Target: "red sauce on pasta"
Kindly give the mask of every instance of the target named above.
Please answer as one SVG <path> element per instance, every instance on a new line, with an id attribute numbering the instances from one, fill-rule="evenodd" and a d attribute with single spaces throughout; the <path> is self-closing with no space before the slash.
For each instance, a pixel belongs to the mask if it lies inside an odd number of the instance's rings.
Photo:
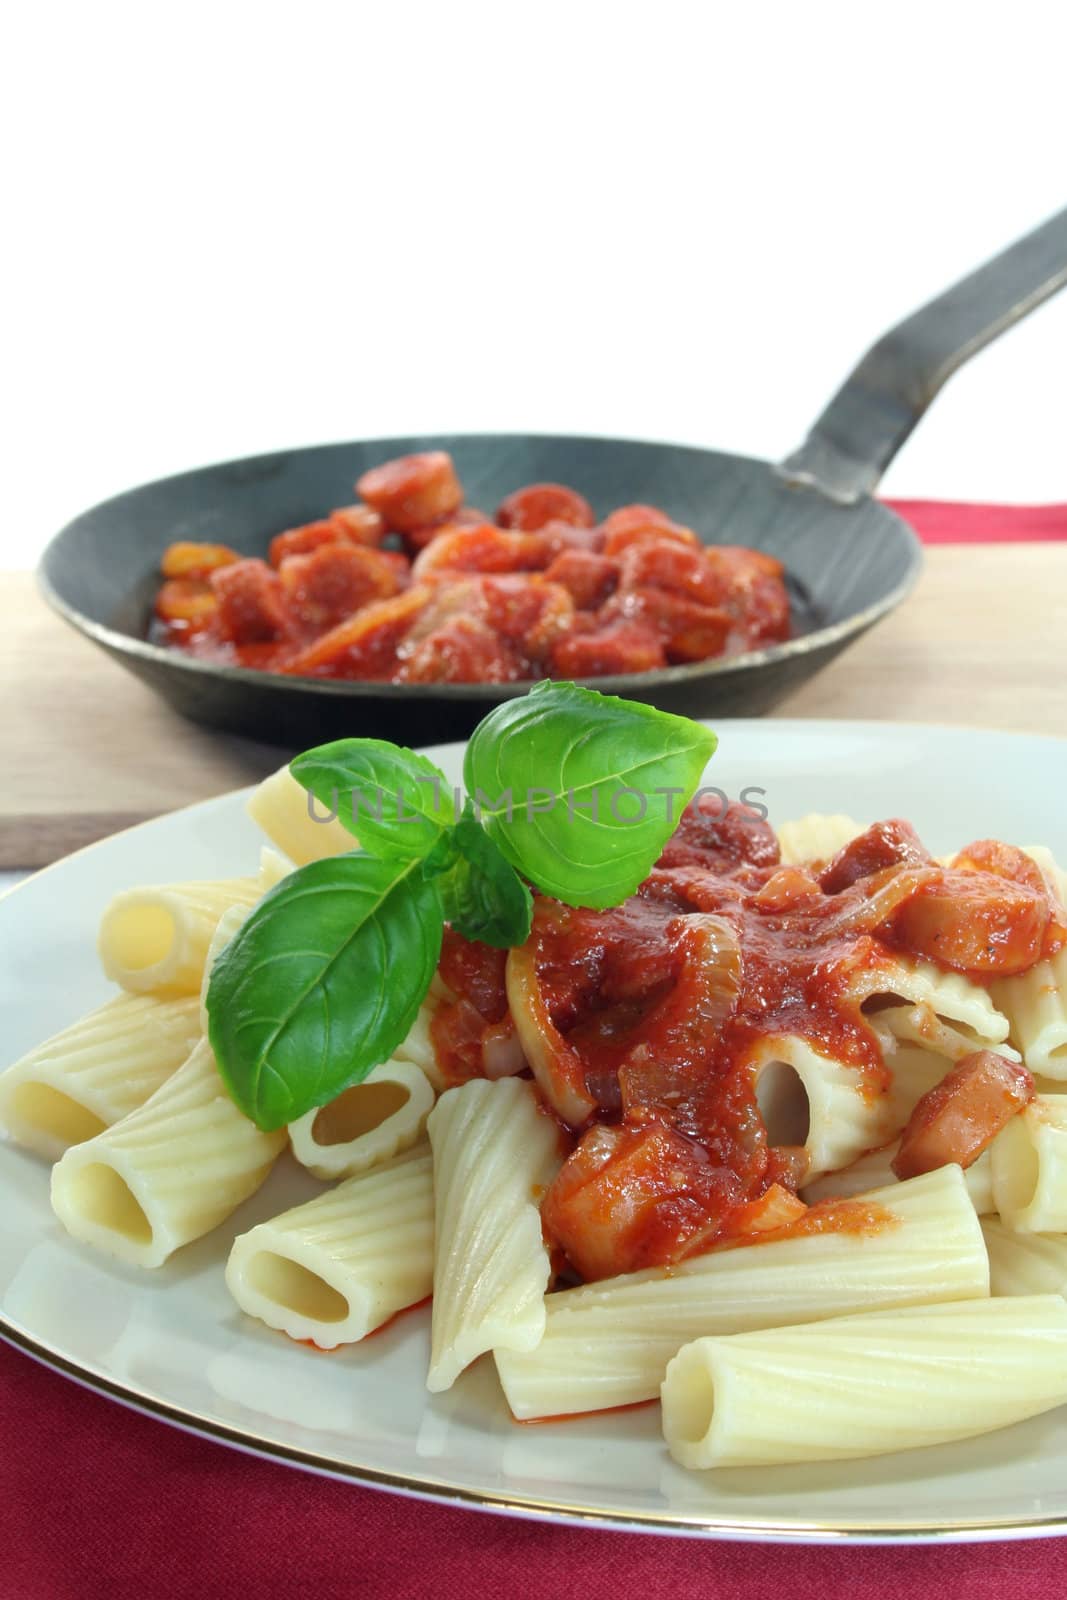
<path id="1" fill-rule="evenodd" d="M 937 866 L 906 823 L 879 823 L 830 862 L 803 869 L 781 865 L 776 839 L 766 822 L 736 805 L 723 816 L 713 795 L 687 814 L 638 894 L 612 911 L 584 911 L 538 896 L 530 941 L 508 958 L 447 934 L 440 972 L 455 998 L 441 1005 L 432 1028 L 440 1065 L 451 1083 L 482 1072 L 484 1041 L 519 1006 L 514 1022 L 537 1086 L 576 1142 L 541 1206 L 546 1236 L 585 1280 L 681 1261 L 726 1240 L 884 1226 L 887 1218 L 853 1202 L 791 1214 L 788 1201 L 805 1179 L 804 1130 L 788 1136 L 767 1127 L 757 1092 L 758 1072 L 775 1060 L 774 1039 L 785 1034 L 854 1072 L 857 1090 L 868 1099 L 884 1094 L 889 1079 L 869 1016 L 890 995 L 902 954 L 981 980 L 1025 969 L 1063 946 L 1067 916 L 1028 858 L 987 841 L 968 847 L 950 867 Z"/>

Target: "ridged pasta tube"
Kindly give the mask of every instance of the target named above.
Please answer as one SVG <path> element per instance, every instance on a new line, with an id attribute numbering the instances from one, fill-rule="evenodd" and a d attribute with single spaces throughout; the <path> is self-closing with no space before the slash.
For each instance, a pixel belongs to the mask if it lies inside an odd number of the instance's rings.
<path id="1" fill-rule="evenodd" d="M 261 1185 L 286 1142 L 286 1132 L 262 1132 L 238 1110 L 221 1082 L 209 1044 L 201 1040 L 185 1063 L 139 1109 L 94 1138 L 70 1148 L 52 1170 L 52 1205 L 60 1221 L 72 1236 L 134 1265 L 160 1267 L 175 1250 L 214 1229 Z"/>
<path id="2" fill-rule="evenodd" d="M 937 1015 L 930 1004 L 903 1005 L 886 1007 L 869 1018 L 887 1053 L 907 1044 L 945 1060 L 944 1072 L 948 1070 L 947 1063 L 955 1063 L 975 1050 L 974 1037 L 959 1030 Z M 1015 1063 L 1021 1060 L 1019 1052 L 1005 1042 L 997 1042 L 996 1051 Z"/>
<path id="3" fill-rule="evenodd" d="M 561 1163 L 557 1126 L 540 1108 L 531 1084 L 511 1078 L 492 1082 L 480 1078 L 443 1094 L 429 1118 L 428 1129 L 433 1151 L 436 1222 L 432 1348 L 427 1387 L 434 1393 L 449 1388 L 459 1373 L 479 1355 L 490 1349 L 533 1350 L 545 1328 L 545 1293 L 551 1269 L 541 1230 L 540 1197 Z"/>
<path id="4" fill-rule="evenodd" d="M 664 1435 L 675 1461 L 687 1468 L 762 1466 L 866 1457 L 972 1437 L 1042 1413 L 1067 1401 L 1067 1302 L 1054 1294 L 1007 1300 L 981 1300 L 877 1313 L 724 1338 L 706 1337 L 684 1346 L 669 1364 L 662 1390 Z"/>
<path id="5" fill-rule="evenodd" d="M 596 1410 L 653 1398 L 658 1393 L 668 1362 L 682 1345 L 703 1335 L 737 1333 L 887 1307 L 986 1297 L 989 1289 L 988 1262 L 981 1230 L 959 1168 L 952 1166 L 868 1194 L 865 1201 L 885 1208 L 888 1223 L 871 1231 L 817 1233 L 713 1251 L 666 1270 L 651 1269 L 547 1296 L 544 1339 L 531 1353 L 496 1350 L 495 1359 L 512 1413 L 520 1419 Z"/>
<path id="6" fill-rule="evenodd" d="M 424 1073 L 411 1063 L 392 1059 L 374 1068 L 365 1080 L 343 1091 L 335 1100 L 308 1113 L 288 1127 L 294 1157 L 315 1176 L 325 1180 L 349 1177 L 382 1163 L 415 1144 L 422 1135 L 436 1096 Z"/>
<path id="7" fill-rule="evenodd" d="M 1067 1095 L 1039 1095 L 1001 1130 L 991 1146 L 993 1195 L 1001 1219 L 1015 1231 L 1046 1233 L 1067 1230 Z"/>
<path id="8" fill-rule="evenodd" d="M 831 815 L 813 813 L 801 818 L 785 822 L 777 830 L 777 834 L 782 862 L 788 865 L 816 864 L 825 865 L 845 846 L 864 831 L 864 826 L 848 816 L 839 814 Z"/>
<path id="9" fill-rule="evenodd" d="M 258 881 L 261 894 L 265 894 L 295 869 L 295 865 L 287 856 L 270 846 L 261 847 Z"/>
<path id="10" fill-rule="evenodd" d="M 106 975 L 129 992 L 163 995 L 197 994 L 200 988 L 207 954 L 220 919 L 233 906 L 251 907 L 262 894 L 258 877 L 135 888 L 116 894 L 106 909 L 99 929 L 98 952 Z"/>
<path id="11" fill-rule="evenodd" d="M 1050 960 L 1040 962 L 1023 974 L 998 981 L 992 988 L 993 1000 L 1008 1018 L 1012 1038 L 1021 1050 L 1025 1064 L 1032 1073 L 1057 1081 L 1067 1080 L 1067 947 Z"/>
<path id="12" fill-rule="evenodd" d="M 808 1171 L 812 1178 L 848 1165 L 865 1151 L 879 1146 L 899 1131 L 907 1115 L 894 1120 L 894 1103 L 886 1096 L 868 1094 L 859 1068 L 818 1053 L 800 1036 L 785 1034 L 760 1038 L 747 1059 L 754 1075 L 757 1099 L 772 1145 L 802 1145 L 808 1153 Z"/>
<path id="13" fill-rule="evenodd" d="M 224 912 L 216 927 L 206 953 L 201 980 L 199 1002 L 200 1030 L 206 1038 L 209 1032 L 209 1019 L 207 1001 L 213 967 L 220 956 L 246 921 L 251 908 L 243 905 L 234 905 Z"/>
<path id="14" fill-rule="evenodd" d="M 247 802 L 246 812 L 289 859 L 298 866 L 356 849 L 358 840 L 336 819 L 329 819 L 324 807 L 309 799 L 308 794 L 290 773 L 288 767 L 283 767 L 261 781 Z"/>
<path id="15" fill-rule="evenodd" d="M 226 1284 L 240 1309 L 297 1340 L 309 1339 L 324 1349 L 360 1340 L 399 1311 L 426 1298 L 432 1289 L 434 1222 L 432 1159 L 426 1142 L 344 1182 L 332 1190 L 251 1229 L 234 1240 L 226 1270 Z"/>
<path id="16" fill-rule="evenodd" d="M 393 1052 L 393 1059 L 407 1061 L 419 1067 L 435 1090 L 439 1093 L 448 1086 L 439 1066 L 431 1032 L 431 1026 L 439 1002 L 432 984 L 430 992 L 420 1007 L 409 1033 Z"/>
<path id="17" fill-rule="evenodd" d="M 54 1162 L 69 1148 L 103 1131 L 142 1105 L 186 1059 L 200 1035 L 197 1001 L 191 997 L 169 1000 L 123 993 L 33 1049 L 0 1076 L 0 1129 L 15 1141 Z"/>
<path id="18" fill-rule="evenodd" d="M 1067 1296 L 1067 1234 L 1020 1232 L 1008 1228 L 998 1217 L 983 1218 L 982 1225 L 990 1261 L 991 1291 L 994 1296 L 1012 1296 L 1045 1293 L 1055 1293 Z"/>
<path id="19" fill-rule="evenodd" d="M 889 966 L 860 967 L 852 975 L 847 986 L 847 997 L 862 1004 L 876 997 L 893 996 L 912 1005 L 925 1005 L 936 1015 L 970 1036 L 972 1051 L 977 1040 L 984 1046 L 995 1046 L 1008 1039 L 1009 1025 L 1006 1017 L 998 1011 L 986 990 L 961 974 L 945 971 L 932 963 L 898 955 Z M 877 1022 L 877 1012 L 871 1020 Z"/>
<path id="20" fill-rule="evenodd" d="M 830 1173 L 803 1188 L 800 1195 L 809 1205 L 833 1198 L 852 1198 L 867 1194 L 873 1189 L 893 1184 L 897 1181 L 892 1168 L 892 1161 L 899 1148 L 899 1139 L 883 1148 L 869 1152 L 841 1171 Z M 991 1155 L 988 1148 L 963 1173 L 966 1187 L 977 1214 L 982 1217 L 995 1211 L 992 1184 Z"/>

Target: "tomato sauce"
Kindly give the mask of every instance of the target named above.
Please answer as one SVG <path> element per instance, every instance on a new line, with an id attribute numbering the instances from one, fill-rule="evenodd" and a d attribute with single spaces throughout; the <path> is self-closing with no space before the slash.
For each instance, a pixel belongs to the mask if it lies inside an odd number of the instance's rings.
<path id="1" fill-rule="evenodd" d="M 622 507 L 598 525 L 585 498 L 561 484 L 532 484 L 507 497 L 491 520 L 463 504 L 463 491 L 447 453 L 429 452 L 382 464 L 359 479 L 360 502 L 272 538 L 267 562 L 216 544 L 174 543 L 164 555 L 151 638 L 199 659 L 288 675 L 381 682 L 496 682 L 642 671 L 739 652 L 790 637 L 790 613 L 782 563 L 760 552 L 733 546 L 703 546 L 694 534 L 651 506 Z"/>
<path id="2" fill-rule="evenodd" d="M 446 934 L 441 973 L 453 997 L 439 1008 L 433 1027 L 439 1062 L 450 1083 L 478 1074 L 480 1040 L 508 1012 L 508 992 L 527 1012 L 523 1041 L 539 1090 L 567 1127 L 574 1146 L 541 1205 L 545 1236 L 583 1280 L 678 1262 L 740 1234 L 748 1242 L 822 1231 L 885 1226 L 888 1217 L 855 1202 L 813 1207 L 778 1228 L 761 1219 L 757 1202 L 776 1186 L 786 1201 L 804 1183 L 806 1157 L 801 1147 L 771 1145 L 756 1096 L 756 1065 L 765 1040 L 784 1033 L 802 1038 L 816 1052 L 853 1067 L 860 1092 L 873 1098 L 886 1092 L 890 1078 L 861 996 L 877 994 L 882 973 L 888 993 L 902 951 L 985 982 L 992 969 L 1012 973 L 1060 946 L 1065 916 L 1041 882 L 1016 862 L 977 846 L 948 867 L 937 866 L 906 823 L 879 823 L 822 871 L 781 866 L 775 835 L 766 823 L 736 804 L 722 817 L 712 796 L 686 812 L 655 868 L 633 898 L 612 910 L 592 912 L 537 895 L 530 940 L 509 958 Z"/>

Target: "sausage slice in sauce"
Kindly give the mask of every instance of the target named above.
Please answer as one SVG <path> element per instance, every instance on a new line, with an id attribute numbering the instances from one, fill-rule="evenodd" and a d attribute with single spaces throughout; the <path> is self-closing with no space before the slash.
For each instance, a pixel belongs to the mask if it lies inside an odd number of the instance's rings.
<path id="1" fill-rule="evenodd" d="M 1034 1096 L 1034 1080 L 1026 1068 L 991 1050 L 982 1050 L 963 1057 L 945 1077 L 917 1102 L 906 1126 L 892 1168 L 901 1181 L 952 1163 L 965 1168 L 975 1161 L 1007 1123 L 1024 1108 Z"/>

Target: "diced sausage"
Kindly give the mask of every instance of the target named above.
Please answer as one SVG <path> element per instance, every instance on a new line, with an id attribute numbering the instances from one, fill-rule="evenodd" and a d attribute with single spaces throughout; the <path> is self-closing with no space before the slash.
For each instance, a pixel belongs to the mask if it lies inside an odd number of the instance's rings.
<path id="1" fill-rule="evenodd" d="M 788 639 L 793 635 L 789 595 L 782 578 L 774 575 L 763 575 L 726 600 L 725 608 L 744 629 L 750 645 L 780 642 Z"/>
<path id="2" fill-rule="evenodd" d="M 606 622 L 617 618 L 640 623 L 653 630 L 661 639 L 668 663 L 685 663 L 713 658 L 722 654 L 734 632 L 733 622 L 725 611 L 687 598 L 666 588 L 619 589 L 602 609 L 601 615 Z"/>
<path id="3" fill-rule="evenodd" d="M 305 555 L 322 548 L 341 544 L 345 538 L 339 526 L 329 519 L 323 519 L 286 530 L 272 539 L 269 549 L 269 558 L 271 566 L 278 570 L 285 559 L 298 555 Z"/>
<path id="4" fill-rule="evenodd" d="M 1049 907 L 1049 921 L 1045 931 L 1041 959 L 1051 959 L 1067 942 L 1067 914 L 1057 884 L 1049 878 L 1035 860 L 1020 849 L 997 840 L 985 839 L 973 843 L 957 854 L 952 864 L 957 869 L 987 872 L 1028 887 L 1044 897 Z"/>
<path id="5" fill-rule="evenodd" d="M 541 1213 L 547 1236 L 561 1245 L 585 1279 L 590 1281 L 682 1259 L 714 1242 L 725 1220 L 748 1199 L 748 1184 L 685 1137 L 657 1121 L 634 1127 L 596 1126 L 585 1133 L 547 1191 Z"/>
<path id="6" fill-rule="evenodd" d="M 1027 1105 L 1034 1095 L 1034 1081 L 1027 1069 L 988 1049 L 963 1057 L 942 1080 L 917 1102 L 903 1133 L 899 1150 L 891 1165 L 897 1177 L 904 1180 L 954 1162 L 965 1169 L 980 1155 L 1007 1123 Z"/>
<path id="7" fill-rule="evenodd" d="M 446 452 L 436 451 L 401 457 L 370 470 L 361 476 L 356 487 L 360 498 L 380 514 L 389 528 L 403 534 L 447 518 L 462 504 L 462 488 L 456 476 L 451 458 Z"/>
<path id="8" fill-rule="evenodd" d="M 476 617 L 457 616 L 424 636 L 407 651 L 402 645 L 399 655 L 400 664 L 396 681 L 412 683 L 461 683 L 513 681 L 523 676 L 520 664 L 495 630 Z"/>
<path id="9" fill-rule="evenodd" d="M 490 523 L 467 527 L 452 527 L 441 532 L 416 558 L 412 571 L 418 579 L 432 573 L 449 571 L 499 573 L 538 570 L 547 564 L 549 553 L 540 533 L 506 532 Z"/>
<path id="10" fill-rule="evenodd" d="M 327 520 L 340 530 L 349 541 L 358 545 L 376 547 L 380 545 L 387 531 L 384 519 L 379 512 L 364 503 L 334 509 Z"/>
<path id="11" fill-rule="evenodd" d="M 620 556 L 620 587 L 624 589 L 648 589 L 667 590 L 687 599 L 708 606 L 719 607 L 728 588 L 700 548 L 692 548 L 663 538 L 651 537 L 646 540 L 629 546 Z"/>
<path id="12" fill-rule="evenodd" d="M 945 870 L 923 885 L 894 912 L 888 932 L 891 939 L 912 953 L 981 979 L 1015 975 L 1026 971 L 1040 959 L 1049 918 L 1048 899 L 1029 888 L 989 874 Z"/>
<path id="13" fill-rule="evenodd" d="M 662 869 L 693 866 L 726 873 L 741 865 L 760 867 L 777 866 L 780 861 L 780 850 L 774 830 L 756 810 L 738 801 L 727 801 L 717 792 L 702 793 L 684 809 L 674 834 L 665 846 L 657 864 Z"/>
<path id="14" fill-rule="evenodd" d="M 609 598 L 617 585 L 619 574 L 618 564 L 610 558 L 587 551 L 570 549 L 558 554 L 545 571 L 545 580 L 561 584 L 569 591 L 577 607 L 588 610 L 595 610 Z"/>
<path id="15" fill-rule="evenodd" d="M 505 576 L 481 579 L 486 609 L 486 620 L 500 635 L 505 642 L 535 662 L 542 659 L 557 639 L 568 630 L 574 615 L 574 605 L 567 589 L 537 577 Z"/>
<path id="16" fill-rule="evenodd" d="M 639 504 L 622 507 L 611 513 L 600 526 L 605 555 L 616 555 L 633 545 L 651 539 L 670 540 L 684 545 L 695 546 L 699 544 L 696 534 L 688 528 L 678 524 L 664 512 L 654 507 Z"/>
<path id="17" fill-rule="evenodd" d="M 825 894 L 837 895 L 860 880 L 890 867 L 901 865 L 923 865 L 932 859 L 909 822 L 899 819 L 892 819 L 874 824 L 841 849 L 831 860 L 820 876 L 820 883 Z"/>
<path id="18" fill-rule="evenodd" d="M 652 627 L 638 622 L 619 621 L 593 632 L 570 632 L 554 644 L 551 653 L 551 671 L 554 676 L 566 678 L 581 678 L 647 671 L 667 665 L 663 646 Z"/>
<path id="19" fill-rule="evenodd" d="M 360 608 L 376 600 L 386 598 L 398 592 L 404 581 L 388 554 L 361 546 L 346 544 L 327 546 L 303 555 L 288 556 L 281 563 L 280 578 L 292 611 L 306 626 L 320 629 L 335 626 Z"/>
<path id="20" fill-rule="evenodd" d="M 669 1130 L 653 1123 L 641 1129 L 595 1127 L 585 1134 L 552 1183 L 542 1204 L 542 1219 L 549 1236 L 560 1244 L 587 1281 L 632 1271 L 640 1262 L 640 1247 L 645 1225 L 662 1199 L 676 1196 L 671 1177 L 671 1149 L 676 1140 Z"/>
<path id="21" fill-rule="evenodd" d="M 1035 861 L 1018 848 L 993 839 L 975 841 L 957 853 L 951 864 L 957 870 L 986 872 L 1026 886 L 1044 894 L 1047 888 L 1043 873 Z"/>
<path id="22" fill-rule="evenodd" d="M 222 568 L 212 574 L 210 581 L 219 605 L 219 624 L 223 635 L 235 644 L 242 645 L 271 641 L 283 636 L 292 623 L 279 577 L 264 561 L 252 557 Z"/>
<path id="23" fill-rule="evenodd" d="M 577 492 L 565 486 L 551 483 L 541 483 L 527 486 L 512 493 L 498 507 L 494 521 L 501 527 L 526 532 L 536 532 L 552 521 L 579 527 L 592 528 L 595 518 L 589 503 Z"/>

